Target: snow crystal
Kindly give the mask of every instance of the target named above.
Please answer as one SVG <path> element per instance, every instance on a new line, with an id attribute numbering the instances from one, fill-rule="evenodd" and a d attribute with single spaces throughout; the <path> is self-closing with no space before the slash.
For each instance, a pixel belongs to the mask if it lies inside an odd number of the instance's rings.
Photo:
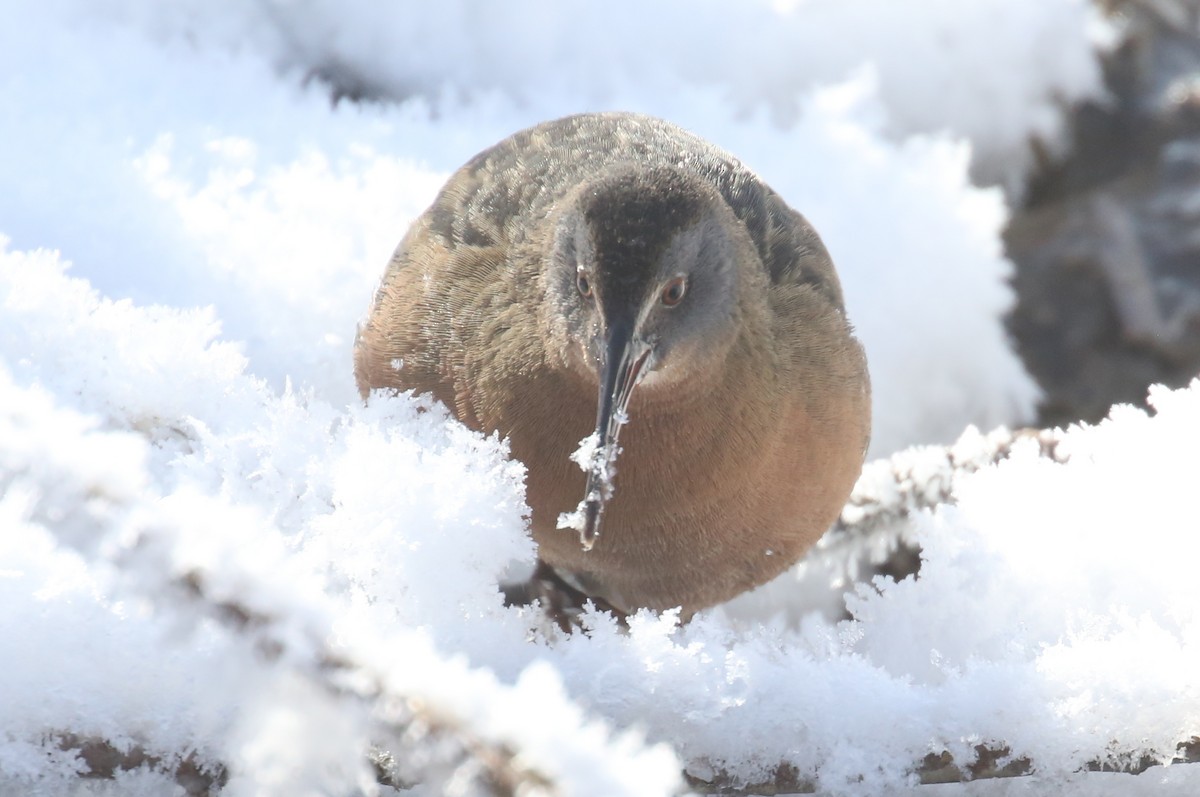
<path id="1" fill-rule="evenodd" d="M 581 440 L 576 450 L 571 454 L 570 459 L 586 472 L 596 467 L 597 458 L 605 453 L 600 451 L 600 434 L 593 432 Z"/>
<path id="2" fill-rule="evenodd" d="M 572 529 L 582 533 L 586 526 L 586 510 L 588 502 L 592 500 L 589 496 L 585 496 L 573 511 L 559 514 L 557 521 L 557 529 Z"/>
<path id="3" fill-rule="evenodd" d="M 620 449 L 615 446 L 601 446 L 600 436 L 596 431 L 581 440 L 577 449 L 569 456 L 590 478 L 594 473 L 599 482 L 599 489 L 587 492 L 573 511 L 559 514 L 557 525 L 558 529 L 573 529 L 583 533 L 586 527 L 587 505 L 592 502 L 609 500 L 613 492 L 614 462 Z M 588 542 L 584 540 L 583 545 L 590 547 Z M 625 423 L 618 418 L 618 424 Z"/>

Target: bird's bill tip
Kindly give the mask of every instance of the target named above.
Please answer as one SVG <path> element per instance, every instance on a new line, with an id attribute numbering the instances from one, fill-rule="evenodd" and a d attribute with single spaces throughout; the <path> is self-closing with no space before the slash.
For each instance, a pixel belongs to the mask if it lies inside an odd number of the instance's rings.
<path id="1" fill-rule="evenodd" d="M 590 551 L 599 535 L 603 512 L 614 491 L 615 463 L 620 452 L 618 441 L 620 430 L 628 418 L 627 408 L 634 389 L 642 377 L 651 348 L 632 333 L 632 329 L 625 325 L 609 330 L 605 343 L 605 360 L 601 369 L 595 438 L 598 443 L 586 467 L 587 475 L 582 522 L 579 526 L 581 546 Z"/>

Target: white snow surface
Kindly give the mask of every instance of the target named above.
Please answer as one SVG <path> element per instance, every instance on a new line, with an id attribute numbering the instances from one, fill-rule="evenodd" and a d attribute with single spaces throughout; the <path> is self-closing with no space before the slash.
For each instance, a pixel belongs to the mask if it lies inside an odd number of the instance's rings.
<path id="1" fill-rule="evenodd" d="M 1154 414 L 1118 407 L 1110 421 L 1066 435 L 1067 464 L 1039 460 L 1029 449 L 962 482 L 951 506 L 916 517 L 922 578 L 860 585 L 849 600 L 853 620 L 828 620 L 809 599 L 830 587 L 803 564 L 771 586 L 752 610 L 706 612 L 681 629 L 673 615 L 637 614 L 626 634 L 606 614 L 589 615 L 590 633 L 562 637 L 529 611 L 503 607 L 497 580 L 535 555 L 524 525 L 523 471 L 500 440 L 469 432 L 421 396 L 358 401 L 349 365 L 353 333 L 392 249 L 450 172 L 478 150 L 527 124 L 571 112 L 615 107 L 659 114 L 693 129 L 740 156 L 817 226 L 834 256 L 875 380 L 875 454 L 954 439 L 967 426 L 1028 420 L 1037 392 L 1008 345 L 999 319 L 1012 301 L 999 235 L 1007 213 L 1001 189 L 975 186 L 968 177 L 1010 182 L 1022 172 L 1028 138 L 1061 139 L 1057 101 L 1098 95 L 1096 51 L 1113 33 L 1075 0 L 836 0 L 569 5 L 534 0 L 502 5 L 296 2 L 227 3 L 54 0 L 0 5 L 0 603 L 3 650 L 0 793 L 169 794 L 163 775 L 139 769 L 111 782 L 77 780 L 80 761 L 58 748 L 55 733 L 93 736 L 164 759 L 228 767 L 227 794 L 371 794 L 364 751 L 388 711 L 322 688 L 313 663 L 331 649 L 356 662 L 384 694 L 413 699 L 482 741 L 509 746 L 571 794 L 664 794 L 680 788 L 680 770 L 758 781 L 784 760 L 832 795 L 908 794 L 913 764 L 945 749 L 966 764 L 977 744 L 1004 745 L 1035 762 L 1035 775 L 1014 782 L 923 787 L 919 794 L 1196 794 L 1200 781 L 1195 766 L 1159 767 L 1139 776 L 1078 772 L 1090 762 L 1124 754 L 1170 761 L 1177 743 L 1200 733 L 1200 537 L 1193 501 L 1200 422 L 1200 386 L 1153 393 Z M 188 580 L 269 620 L 255 633 L 214 621 L 179 587 Z M 331 103 L 325 77 L 375 99 Z M 283 645 L 283 657 L 266 657 L 256 633 Z"/>

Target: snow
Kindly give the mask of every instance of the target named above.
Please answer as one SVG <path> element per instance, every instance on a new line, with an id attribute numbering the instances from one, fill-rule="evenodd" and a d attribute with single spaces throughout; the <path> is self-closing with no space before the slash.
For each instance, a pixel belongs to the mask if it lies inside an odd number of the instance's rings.
<path id="1" fill-rule="evenodd" d="M 613 419 L 609 424 L 613 437 L 607 444 L 601 445 L 600 432 L 594 432 L 581 440 L 577 448 L 570 456 L 570 460 L 576 463 L 587 476 L 584 494 L 574 510 L 558 514 L 557 528 L 579 531 L 580 543 L 586 551 L 591 549 L 598 534 L 597 524 L 588 528 L 588 506 L 596 503 L 599 507 L 598 512 L 601 517 L 606 503 L 615 492 L 616 463 L 621 450 L 616 438 L 622 426 L 629 421 L 624 406 L 617 406 L 613 412 Z"/>
<path id="2" fill-rule="evenodd" d="M 587 613 L 588 634 L 563 635 L 528 609 L 505 608 L 496 582 L 535 558 L 524 524 L 523 470 L 500 440 L 469 432 L 423 396 L 359 402 L 349 366 L 353 333 L 392 249 L 450 172 L 483 146 L 538 120 L 589 108 L 627 108 L 668 116 L 736 153 L 811 219 L 833 253 L 874 376 L 876 456 L 1030 418 L 1037 390 L 1010 349 L 999 319 L 1012 300 L 999 235 L 1006 213 L 1003 190 L 973 185 L 971 176 L 1017 189 L 1029 136 L 1061 139 L 1058 101 L 1098 95 L 1096 49 L 1113 35 L 1084 3 L 1068 0 L 716 2 L 565 8 L 539 0 L 513 6 L 296 3 L 221 4 L 56 1 L 4 5 L 0 14 L 0 463 L 1 793 L 160 795 L 174 787 L 168 772 L 187 758 L 227 777 L 222 794 L 370 793 L 367 745 L 390 739 L 433 794 L 473 789 L 446 733 L 516 761 L 573 794 L 664 794 L 680 787 L 680 773 L 762 782 L 784 761 L 829 794 L 1194 794 L 1200 782 L 1195 765 L 1159 767 L 1137 776 L 1079 771 L 1122 754 L 1169 762 L 1178 743 L 1200 733 L 1200 614 L 1193 490 L 1200 387 L 1153 393 L 1154 414 L 1118 407 L 1108 422 L 1064 433 L 1055 462 L 1019 445 L 1008 461 L 949 482 L 954 504 L 914 514 L 905 533 L 923 547 L 921 578 L 850 586 L 852 619 L 830 618 L 818 603 L 844 588 L 814 559 L 757 593 L 679 627 L 674 614 L 637 614 L 624 633 L 607 614 Z M 1004 746 L 1034 762 L 1034 775 L 1005 782 L 915 788 L 911 768 L 942 750 L 969 764 L 977 744 Z M 57 741 L 68 733 L 144 750 L 161 764 L 107 781 L 76 778 L 83 762 Z M 378 98 L 330 103 L 327 80 Z M 869 467 L 860 491 L 879 490 L 888 465 Z M 934 448 L 904 454 L 938 475 Z"/>

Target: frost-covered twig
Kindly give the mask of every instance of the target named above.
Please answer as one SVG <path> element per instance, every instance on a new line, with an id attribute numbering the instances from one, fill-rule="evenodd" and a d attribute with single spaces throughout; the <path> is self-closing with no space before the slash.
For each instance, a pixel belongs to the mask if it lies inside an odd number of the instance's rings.
<path id="1" fill-rule="evenodd" d="M 121 773 L 145 768 L 162 772 L 173 780 L 188 797 L 206 797 L 217 792 L 226 783 L 228 775 L 224 767 L 206 765 L 194 754 L 185 757 L 175 764 L 150 754 L 142 747 L 136 745 L 129 749 L 122 750 L 107 740 L 91 737 L 83 737 L 69 732 L 52 736 L 59 750 L 77 755 L 81 765 L 79 776 L 85 779 L 113 779 Z"/>
<path id="2" fill-rule="evenodd" d="M 529 667 L 512 687 L 439 652 L 415 629 L 361 627 L 265 518 L 255 512 L 182 488 L 162 497 L 148 482 L 141 459 L 143 442 L 132 434 L 97 431 L 93 420 L 49 406 L 48 396 L 7 387 L 0 374 L 0 448 L 0 495 L 26 496 L 22 517 L 109 572 L 113 586 L 170 620 L 176 629 L 221 630 L 233 649 L 246 651 L 248 667 L 227 683 L 238 704 L 257 699 L 264 683 L 290 689 L 287 697 L 237 711 L 242 743 L 193 759 L 167 742 L 118 730 L 119 741 L 61 726 L 43 736 L 50 746 L 65 747 L 65 771 L 91 778 L 116 778 L 123 771 L 146 768 L 174 778 L 188 793 L 202 794 L 224 780 L 268 778 L 266 791 L 288 793 L 300 783 L 319 791 L 324 777 L 331 793 L 368 792 L 374 775 L 397 787 L 420 783 L 434 789 L 496 795 L 557 793 L 666 794 L 678 783 L 678 763 L 666 748 L 649 746 L 588 719 L 565 696 L 549 667 Z M 370 741 L 389 752 L 373 754 L 374 773 L 368 763 Z M 278 711 L 292 712 L 283 723 L 271 724 Z M 196 768 L 210 780 L 194 780 Z M 339 724 L 331 733 L 323 723 Z"/>
<path id="3" fill-rule="evenodd" d="M 931 753 L 912 770 L 921 785 L 931 785 L 1028 776 L 1033 774 L 1035 763 L 1026 757 L 1013 757 L 1010 749 L 1003 745 L 990 746 L 981 744 L 975 747 L 976 759 L 969 763 L 957 763 L 949 752 Z M 687 774 L 688 786 L 697 793 L 735 795 L 774 795 L 815 793 L 817 785 L 805 778 L 791 764 L 781 764 L 775 771 L 772 780 L 751 784 L 742 783 L 722 772 L 706 779 Z M 1093 772 L 1117 772 L 1136 776 L 1165 763 L 1148 756 L 1127 755 L 1108 761 L 1092 761 L 1083 769 Z M 1176 755 L 1169 764 L 1200 763 L 1200 737 L 1178 743 Z"/>
<path id="4" fill-rule="evenodd" d="M 396 786 L 443 782 L 451 778 L 473 781 L 483 794 L 544 794 L 553 792 L 554 780 L 522 761 L 511 746 L 482 737 L 451 712 L 416 694 L 404 694 L 389 686 L 386 671 L 330 644 L 336 633 L 316 621 L 320 608 L 297 603 L 296 613 L 266 586 L 253 583 L 253 574 L 237 573 L 237 561 L 223 560 L 220 574 L 180 565 L 172 544 L 173 529 L 166 523 L 148 523 L 135 532 L 134 543 L 114 557 L 114 563 L 156 605 L 179 616 L 215 620 L 235 635 L 247 639 L 265 662 L 282 662 L 340 705 L 353 704 L 354 710 L 370 715 L 373 736 L 387 740 L 393 762 L 385 777 Z M 171 767 L 137 747 L 122 753 L 103 739 L 80 738 L 69 733 L 61 737 L 67 748 L 78 751 L 87 766 L 85 777 L 110 779 L 116 772 L 144 766 L 171 772 Z M 217 774 L 197 776 L 196 763 L 186 758 L 172 773 L 188 793 L 203 794 L 223 778 L 224 766 L 213 767 Z M 231 594 L 228 582 L 244 579 L 243 592 Z"/>
<path id="5" fill-rule="evenodd" d="M 970 426 L 953 445 L 915 447 L 867 464 L 838 520 L 818 545 L 818 555 L 837 558 L 850 556 L 847 549 L 868 551 L 868 560 L 879 569 L 897 577 L 916 571 L 918 551 L 911 537 L 910 517 L 917 512 L 953 502 L 954 489 L 961 480 L 983 468 L 1008 458 L 1017 444 L 1036 445 L 1041 456 L 1058 461 L 1066 461 L 1057 448 L 1063 432 L 1056 429 L 1022 429 L 1014 431 L 1001 427 L 984 434 Z"/>
<path id="6" fill-rule="evenodd" d="M 860 536 L 884 529 L 894 529 L 917 511 L 952 502 L 954 487 L 962 478 L 1009 457 L 1014 447 L 1025 441 L 1037 445 L 1042 456 L 1064 462 L 1057 452 L 1061 430 L 1022 429 L 1014 431 L 1001 427 L 984 435 L 971 427 L 954 444 L 947 446 L 919 446 L 899 452 L 889 458 L 868 463 L 839 519 L 829 533 L 835 537 L 846 534 Z"/>
<path id="7" fill-rule="evenodd" d="M 296 644 L 287 642 L 289 621 L 259 611 L 239 601 L 224 600 L 211 594 L 202 576 L 192 571 L 175 582 L 201 610 L 239 632 L 251 635 L 262 654 L 271 660 L 290 658 L 319 688 L 335 699 L 357 701 L 374 715 L 376 734 L 391 741 L 386 752 L 375 750 L 369 754 L 380 780 L 398 788 L 468 776 L 486 793 L 503 796 L 519 794 L 552 794 L 555 786 L 553 779 L 524 763 L 510 746 L 482 738 L 465 724 L 417 696 L 398 694 L 387 686 L 387 677 L 375 667 L 333 649 L 327 644 L 314 639 L 308 661 L 296 660 Z"/>

